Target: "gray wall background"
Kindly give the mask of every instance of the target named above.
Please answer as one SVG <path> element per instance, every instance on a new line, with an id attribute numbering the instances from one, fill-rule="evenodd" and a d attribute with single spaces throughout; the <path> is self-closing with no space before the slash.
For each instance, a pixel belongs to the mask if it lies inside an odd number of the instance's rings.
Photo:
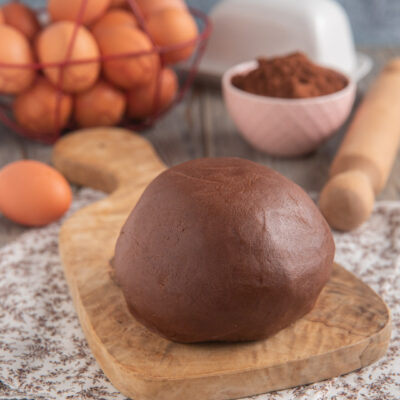
<path id="1" fill-rule="evenodd" d="M 353 29 L 355 40 L 358 45 L 371 46 L 400 45 L 400 0 L 337 0 L 346 10 L 349 16 Z M 208 11 L 217 0 L 186 0 L 190 5 Z M 245 5 L 246 0 L 242 0 Z"/>
<path id="2" fill-rule="evenodd" d="M 400 0 L 337 0 L 346 10 L 349 16 L 353 29 L 355 40 L 358 45 L 365 46 L 381 46 L 400 45 Z M 199 8 L 205 11 L 209 11 L 218 0 L 186 0 L 191 6 Z M 45 0 L 22 0 L 25 2 L 37 6 L 45 4 Z M 8 0 L 0 0 L 0 4 L 5 2 Z M 242 0 L 245 6 L 247 0 Z"/>

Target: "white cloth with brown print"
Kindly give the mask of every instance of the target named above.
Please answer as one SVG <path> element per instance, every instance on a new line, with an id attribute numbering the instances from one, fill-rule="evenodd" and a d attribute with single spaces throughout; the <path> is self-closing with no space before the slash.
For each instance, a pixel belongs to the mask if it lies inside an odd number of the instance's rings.
<path id="1" fill-rule="evenodd" d="M 31 230 L 12 243 L 0 249 L 0 399 L 58 399 L 94 399 L 115 400 L 126 399 L 110 383 L 91 354 L 83 334 L 68 291 L 58 253 L 57 243 L 60 221 L 45 228 Z M 288 400 L 367 399 L 396 400 L 400 398 L 400 202 L 377 203 L 371 220 L 352 233 L 335 234 L 337 250 L 336 261 L 344 265 L 380 294 L 392 309 L 393 331 L 390 347 L 386 356 L 376 363 L 359 371 L 319 383 L 252 397 L 258 400 Z M 102 197 L 101 193 L 88 189 L 82 189 L 76 197 L 70 212 Z"/>

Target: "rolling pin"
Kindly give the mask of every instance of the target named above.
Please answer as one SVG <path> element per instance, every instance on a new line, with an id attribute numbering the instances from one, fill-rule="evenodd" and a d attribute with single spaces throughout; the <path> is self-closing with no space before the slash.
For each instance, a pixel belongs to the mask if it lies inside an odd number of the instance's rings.
<path id="1" fill-rule="evenodd" d="M 319 204 L 322 213 L 333 228 L 344 231 L 352 230 L 368 219 L 372 211 L 376 195 L 383 189 L 386 183 L 396 156 L 400 140 L 400 57 L 392 60 L 387 64 L 371 87 L 359 108 L 332 163 L 330 171 L 330 179 L 321 192 Z"/>

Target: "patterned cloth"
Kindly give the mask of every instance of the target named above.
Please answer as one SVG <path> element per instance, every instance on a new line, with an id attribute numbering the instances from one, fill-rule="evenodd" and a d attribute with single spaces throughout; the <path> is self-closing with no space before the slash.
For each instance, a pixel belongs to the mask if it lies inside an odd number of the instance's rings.
<path id="1" fill-rule="evenodd" d="M 44 228 L 32 230 L 0 250 L 0 399 L 72 399 L 76 400 L 91 399 L 117 400 L 125 399 L 109 382 L 100 369 L 88 348 L 73 307 L 58 255 L 57 239 L 60 222 Z M 368 399 L 391 400 L 400 399 L 400 203 L 377 203 L 371 220 L 353 233 L 334 235 L 337 247 L 336 261 L 344 265 L 370 285 L 386 300 L 392 310 L 393 332 L 391 344 L 387 355 L 376 363 L 357 372 L 319 383 L 288 390 L 252 397 L 258 400 L 277 400 Z M 100 193 L 84 188 L 76 197 L 71 212 L 101 197 Z"/>

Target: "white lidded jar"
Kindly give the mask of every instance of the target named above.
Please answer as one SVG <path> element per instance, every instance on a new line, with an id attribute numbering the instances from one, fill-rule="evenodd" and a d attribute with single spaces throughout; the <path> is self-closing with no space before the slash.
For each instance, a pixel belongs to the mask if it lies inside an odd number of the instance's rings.
<path id="1" fill-rule="evenodd" d="M 200 66 L 200 73 L 220 76 L 229 68 L 239 63 L 262 56 L 267 57 L 287 54 L 296 51 L 303 51 L 313 62 L 341 71 L 357 80 L 366 74 L 371 67 L 371 61 L 366 56 L 356 53 L 353 36 L 348 17 L 342 6 L 333 0 L 222 0 L 214 7 L 210 15 L 214 28 L 205 54 Z"/>

